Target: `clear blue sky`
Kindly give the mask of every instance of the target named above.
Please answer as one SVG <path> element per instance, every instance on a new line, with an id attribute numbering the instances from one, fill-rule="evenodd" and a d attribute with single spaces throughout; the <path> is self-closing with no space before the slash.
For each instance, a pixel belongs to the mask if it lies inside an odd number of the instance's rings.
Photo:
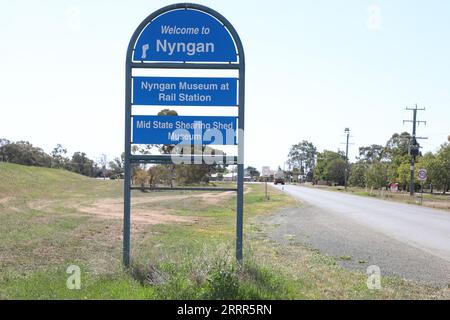
<path id="1" fill-rule="evenodd" d="M 337 1 L 227 1 L 199 1 L 220 12 L 235 26 L 241 37 L 245 48 L 247 67 L 246 120 L 246 165 L 275 167 L 283 164 L 290 145 L 304 139 L 312 141 L 320 150 L 344 148 L 344 127 L 350 127 L 352 136 L 351 159 L 357 155 L 357 147 L 374 143 L 384 144 L 393 132 L 410 131 L 410 125 L 403 126 L 402 120 L 412 117 L 404 108 L 417 103 L 428 110 L 419 113 L 420 119 L 428 121 L 427 127 L 419 126 L 418 135 L 430 137 L 422 143 L 425 151 L 435 151 L 450 133 L 450 2 L 441 0 L 423 1 L 386 1 L 345 0 Z M 133 31 L 147 15 L 173 1 L 87 1 L 29 1 L 4 1 L 0 14 L 0 136 L 13 140 L 28 140 L 49 152 L 56 143 L 61 143 L 71 151 L 84 151 L 95 160 L 104 152 L 110 159 L 123 151 L 124 84 L 124 67 L 126 47 Z"/>

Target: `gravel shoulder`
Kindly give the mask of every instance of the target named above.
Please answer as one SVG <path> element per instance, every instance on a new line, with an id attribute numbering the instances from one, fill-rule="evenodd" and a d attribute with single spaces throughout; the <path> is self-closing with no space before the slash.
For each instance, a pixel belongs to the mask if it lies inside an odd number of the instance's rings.
<path id="1" fill-rule="evenodd" d="M 450 261 L 417 246 L 390 236 L 384 232 L 360 222 L 339 212 L 316 205 L 309 202 L 304 202 L 300 208 L 293 208 L 284 210 L 274 215 L 259 220 L 268 226 L 267 234 L 270 239 L 283 244 L 288 244 L 292 242 L 298 242 L 335 258 L 344 267 L 353 270 L 360 270 L 365 273 L 368 266 L 375 265 L 380 267 L 382 275 L 394 276 L 436 286 L 450 286 Z"/>

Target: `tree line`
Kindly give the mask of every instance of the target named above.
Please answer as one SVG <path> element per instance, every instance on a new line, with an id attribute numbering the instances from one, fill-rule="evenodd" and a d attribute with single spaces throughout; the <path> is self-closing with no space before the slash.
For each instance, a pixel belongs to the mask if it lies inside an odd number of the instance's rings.
<path id="1" fill-rule="evenodd" d="M 96 177 L 101 176 L 105 173 L 101 166 L 93 160 L 88 158 L 84 152 L 76 152 L 71 156 L 67 156 L 67 150 L 61 144 L 57 144 L 49 154 L 42 149 L 33 145 L 27 141 L 21 141 L 13 142 L 6 139 L 0 139 L 0 161 L 13 163 L 30 166 L 34 166 L 64 169 L 80 174 L 91 177 Z"/>
<path id="2" fill-rule="evenodd" d="M 132 183 L 143 188 L 147 186 L 152 187 L 159 185 L 169 186 L 180 185 L 205 184 L 209 183 L 212 175 L 217 173 L 222 175 L 227 172 L 227 165 L 215 164 L 207 164 L 203 163 L 194 165 L 190 164 L 167 164 L 145 165 L 140 165 L 132 167 Z M 175 145 L 159 145 L 161 146 L 156 146 L 161 154 L 170 154 Z M 148 153 L 153 146 L 150 145 L 143 148 L 138 148 L 137 146 L 133 146 L 133 151 L 142 154 Z M 201 146 L 202 153 L 206 153 L 211 155 L 215 155 L 217 151 L 207 146 Z M 190 154 L 194 154 L 194 146 L 191 146 Z"/>
<path id="3" fill-rule="evenodd" d="M 316 147 L 310 142 L 305 140 L 291 147 L 288 156 L 288 162 L 290 169 L 286 174 L 290 177 L 300 177 L 301 181 L 313 182 L 313 184 L 344 185 L 346 174 L 348 175 L 348 185 L 358 187 L 378 189 L 385 188 L 397 183 L 400 190 L 408 190 L 410 181 L 411 140 L 413 140 L 409 132 L 394 133 L 384 146 L 375 144 L 359 147 L 359 154 L 355 162 L 351 163 L 347 160 L 344 152 L 325 150 L 318 152 Z M 428 152 L 423 154 L 419 150 L 416 157 L 415 174 L 416 178 L 418 169 L 427 169 L 427 181 L 423 182 L 430 191 L 438 190 L 445 194 L 450 189 L 450 135 L 447 142 L 443 143 L 436 152 Z M 415 178 L 415 189 L 420 190 L 420 182 Z"/>
<path id="4" fill-rule="evenodd" d="M 97 162 L 91 159 L 83 152 L 76 152 L 71 156 L 67 156 L 67 150 L 61 144 L 57 144 L 50 153 L 46 153 L 42 148 L 37 147 L 26 141 L 21 141 L 13 142 L 6 139 L 0 139 L 0 161 L 14 163 L 23 165 L 62 169 L 67 170 L 90 177 L 101 177 L 114 179 L 119 178 L 123 178 L 124 166 L 124 153 L 112 161 L 107 162 L 104 156 Z M 140 186 L 148 186 L 182 184 L 188 184 L 209 183 L 212 174 L 216 173 L 223 174 L 227 172 L 226 166 L 217 164 L 211 165 L 203 164 L 199 165 L 171 164 L 155 165 L 150 166 L 138 165 L 132 167 L 132 178 L 133 184 Z M 133 153 L 148 154 L 154 146 L 149 145 L 141 147 L 133 146 Z M 168 145 L 156 146 L 161 153 L 169 155 L 174 146 Z M 214 155 L 216 151 L 206 146 L 202 146 L 202 151 Z"/>

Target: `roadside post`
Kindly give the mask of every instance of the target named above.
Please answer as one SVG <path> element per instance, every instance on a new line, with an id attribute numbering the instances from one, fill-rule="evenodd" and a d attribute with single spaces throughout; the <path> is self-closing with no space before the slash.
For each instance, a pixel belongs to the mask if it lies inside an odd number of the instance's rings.
<path id="1" fill-rule="evenodd" d="M 418 178 L 421 182 L 421 197 L 420 203 L 422 206 L 423 202 L 423 185 L 425 180 L 426 182 L 427 178 L 427 170 L 425 169 L 419 169 L 418 172 Z"/>
<path id="2" fill-rule="evenodd" d="M 150 190 L 232 191 L 237 192 L 236 203 L 236 259 L 241 263 L 243 256 L 243 189 L 244 167 L 244 110 L 245 88 L 245 62 L 243 46 L 237 32 L 228 20 L 219 13 L 202 5 L 187 3 L 180 3 L 161 8 L 150 15 L 140 24 L 133 34 L 129 43 L 126 57 L 125 100 L 125 146 L 124 181 L 123 261 L 124 266 L 130 266 L 131 236 L 131 190 L 143 188 L 131 186 L 132 173 L 131 166 L 137 164 L 224 164 L 237 166 L 237 182 L 235 188 L 163 187 L 144 187 Z M 153 155 L 132 154 L 132 145 L 162 145 L 189 146 L 189 152 Z M 224 145 L 237 147 L 237 155 L 204 155 L 202 149 L 203 145 Z M 162 106 L 180 108 L 178 116 L 168 116 L 156 115 Z M 214 111 L 215 107 L 232 109 L 234 116 L 221 116 Z M 200 116 L 191 109 L 200 107 L 206 107 Z"/>
<path id="3" fill-rule="evenodd" d="M 269 200 L 268 189 L 268 177 L 265 177 L 265 199 L 266 201 Z"/>

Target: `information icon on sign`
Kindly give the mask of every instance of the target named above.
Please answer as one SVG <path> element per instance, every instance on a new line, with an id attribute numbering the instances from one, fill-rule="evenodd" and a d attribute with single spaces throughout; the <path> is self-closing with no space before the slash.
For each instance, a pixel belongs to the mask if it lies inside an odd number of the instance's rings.
<path id="1" fill-rule="evenodd" d="M 146 59 L 147 55 L 147 51 L 149 50 L 149 44 L 144 44 L 142 47 L 142 54 L 141 59 Z"/>

